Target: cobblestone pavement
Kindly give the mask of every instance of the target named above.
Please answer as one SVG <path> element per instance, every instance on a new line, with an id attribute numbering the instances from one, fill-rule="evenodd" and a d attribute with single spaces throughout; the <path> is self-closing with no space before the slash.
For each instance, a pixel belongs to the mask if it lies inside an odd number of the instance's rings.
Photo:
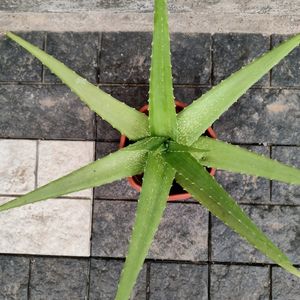
<path id="1" fill-rule="evenodd" d="M 138 194 L 130 188 L 125 179 L 90 191 L 68 195 L 58 200 L 53 199 L 0 217 L 0 299 L 113 299 L 126 253 L 135 211 Z M 41 64 L 13 43 L 0 37 L 0 201 L 6 201 L 16 195 L 20 195 L 49 180 L 117 149 L 119 134 L 106 123 L 91 112 Z M 168 300 L 185 299 L 300 299 L 300 280 L 284 272 L 255 250 L 194 201 L 169 204 L 137 283 L 132 299 Z M 213 125 L 219 138 L 290 164 L 300 167 L 300 47 L 265 76 Z M 21 35 L 58 58 L 109 93 L 130 105 L 139 108 L 147 101 L 151 36 L 147 33 L 59 33 L 29 32 Z M 176 98 L 189 103 L 229 74 L 276 44 L 285 37 L 254 34 L 185 34 L 177 33 L 172 35 L 173 72 Z M 218 171 L 216 177 L 262 228 L 288 255 L 296 265 L 300 267 L 300 189 L 296 187 L 261 179 Z"/>

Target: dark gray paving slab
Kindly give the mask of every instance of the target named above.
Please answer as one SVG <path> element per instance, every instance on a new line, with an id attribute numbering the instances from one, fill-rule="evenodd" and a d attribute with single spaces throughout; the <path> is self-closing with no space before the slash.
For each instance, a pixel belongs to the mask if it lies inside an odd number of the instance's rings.
<path id="1" fill-rule="evenodd" d="M 0 299 L 15 300 L 27 299 L 28 288 L 29 274 L 29 259 L 24 257 L 4 256 L 0 256 Z"/>
<path id="2" fill-rule="evenodd" d="M 216 175 L 216 179 L 233 198 L 239 202 L 244 203 L 270 203 L 270 184 L 269 180 L 261 178 L 223 171 L 217 171 Z M 269 157 L 269 148 L 265 147 L 255 146 L 248 146 L 244 148 L 249 150 Z"/>
<path id="3" fill-rule="evenodd" d="M 300 205 L 300 187 L 296 185 L 291 185 L 275 181 L 273 181 L 272 186 L 272 202 L 280 204 L 293 204 Z M 295 167 L 300 168 L 300 147 L 285 147 L 272 147 L 272 157 L 279 161 Z"/>
<path id="4" fill-rule="evenodd" d="M 20 46 L 11 40 L 4 36 L 0 36 L 0 81 L 19 81 L 17 82 L 26 81 L 35 81 L 40 82 L 42 79 L 42 65 L 30 54 Z M 25 33 L 17 32 L 18 35 L 37 46 L 43 49 L 44 37 L 44 33 L 40 32 L 33 32 Z"/>
<path id="5" fill-rule="evenodd" d="M 92 300 L 111 300 L 115 299 L 116 294 L 121 272 L 123 265 L 122 261 L 111 260 L 95 259 L 91 258 L 91 263 L 90 286 L 89 299 Z M 146 267 L 145 265 L 139 275 L 137 282 L 131 296 L 130 300 L 146 300 Z"/>
<path id="6" fill-rule="evenodd" d="M 206 265 L 175 264 L 152 263 L 150 271 L 150 300 L 170 300 L 168 299 L 176 300 L 187 299 L 191 300 L 208 299 L 208 271 Z"/>
<path id="7" fill-rule="evenodd" d="M 91 82 L 96 82 L 97 72 L 97 66 L 98 44 L 99 34 L 93 33 L 63 32 L 65 33 L 48 33 L 47 36 L 46 52 L 50 54 L 62 62 L 73 70 L 77 73 L 85 78 Z M 45 73 L 45 82 L 62 82 L 56 76 L 51 73 L 49 69 L 46 68 Z"/>
<path id="8" fill-rule="evenodd" d="M 300 251 L 300 207 L 264 206 L 250 206 L 242 205 L 243 208 L 250 217 L 277 246 L 291 259 L 293 263 L 299 263 Z M 265 256 L 256 250 L 220 221 L 214 218 L 213 217 L 212 226 L 212 260 L 216 261 L 237 262 L 270 262 Z"/>
<path id="9" fill-rule="evenodd" d="M 211 284 L 210 291 L 212 300 L 223 299 L 221 300 L 230 299 L 238 299 L 242 300 L 259 299 L 269 299 L 269 271 L 268 267 L 243 266 L 213 265 L 211 268 Z"/>
<path id="10" fill-rule="evenodd" d="M 271 85 L 274 86 L 284 87 L 285 86 L 292 86 L 292 87 L 300 85 L 300 60 L 299 62 L 300 54 L 300 50 L 297 46 L 291 53 L 272 69 Z M 279 45 L 283 41 L 289 38 L 291 36 L 283 35 L 272 35 L 272 47 Z"/>
<path id="11" fill-rule="evenodd" d="M 174 91 L 174 95 L 176 100 L 178 100 L 187 104 L 191 104 L 192 102 L 200 97 L 206 92 L 208 88 L 200 87 L 194 86 L 196 87 L 187 87 L 189 86 L 181 87 L 175 86 Z"/>
<path id="12" fill-rule="evenodd" d="M 300 144 L 300 135 L 298 134 L 300 130 L 299 112 L 300 106 L 300 90 L 272 89 L 253 89 L 248 92 L 224 114 L 220 118 L 214 125 L 220 139 L 236 143 L 268 143 L 281 145 Z"/>
<path id="13" fill-rule="evenodd" d="M 272 299 L 275 300 L 295 300 L 299 299 L 300 291 L 300 279 L 284 270 L 282 268 L 274 267 L 272 270 Z"/>
<path id="14" fill-rule="evenodd" d="M 58 85 L 45 86 L 39 85 L 0 85 L 0 136 L 14 138 L 34 138 L 57 139 L 94 139 L 94 115 L 67 87 Z"/>
<path id="15" fill-rule="evenodd" d="M 207 244 L 208 216 L 206 211 L 204 211 L 200 205 L 190 204 L 169 204 L 165 212 L 164 216 L 152 245 L 148 258 L 197 261 L 207 260 Z M 96 200 L 94 206 L 92 246 L 92 255 L 104 257 L 125 257 L 135 216 L 136 207 L 136 203 L 132 202 L 110 201 L 102 201 Z"/>
<path id="16" fill-rule="evenodd" d="M 270 49 L 270 41 L 269 37 L 258 34 L 239 34 L 233 33 L 231 34 L 215 34 L 213 37 L 213 83 L 216 84 L 241 68 Z M 269 75 L 265 75 L 256 85 L 263 86 L 268 86 L 269 82 Z"/>
<path id="17" fill-rule="evenodd" d="M 36 299 L 86 299 L 88 279 L 88 260 L 67 258 L 45 258 L 41 257 L 32 259 L 31 277 L 30 284 L 30 299 Z"/>

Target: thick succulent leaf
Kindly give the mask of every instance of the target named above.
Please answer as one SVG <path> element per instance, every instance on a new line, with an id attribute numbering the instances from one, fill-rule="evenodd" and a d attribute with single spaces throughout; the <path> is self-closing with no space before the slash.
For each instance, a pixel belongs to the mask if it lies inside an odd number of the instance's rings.
<path id="1" fill-rule="evenodd" d="M 130 243 L 128 253 L 122 273 L 117 293 L 116 300 L 124 300 L 129 299 L 130 295 L 149 249 L 163 214 L 167 202 L 167 198 L 174 178 L 175 173 L 171 167 L 163 160 L 160 152 L 152 152 L 149 156 L 146 164 L 142 189 L 137 208 L 136 218 Z"/>
<path id="2" fill-rule="evenodd" d="M 98 160 L 67 175 L 49 183 L 25 195 L 10 201 L 0 206 L 0 212 L 6 210 L 43 200 L 56 197 L 70 193 L 112 182 L 119 179 L 141 173 L 143 170 L 147 155 L 150 150 L 155 149 L 164 141 L 164 138 L 154 138 L 147 138 Z"/>
<path id="3" fill-rule="evenodd" d="M 37 58 L 65 83 L 91 110 L 95 112 L 115 128 L 132 140 L 137 140 L 147 136 L 149 136 L 149 129 L 148 118 L 143 114 L 121 102 L 101 90 L 77 74 L 58 60 L 23 39 L 12 33 L 9 32 L 5 34 L 20 45 Z"/>
<path id="4" fill-rule="evenodd" d="M 204 133 L 207 128 L 214 122 L 256 82 L 283 58 L 293 50 L 300 42 L 300 34 L 298 34 L 278 46 L 249 64 L 220 83 L 194 102 L 180 113 L 177 116 L 178 127 L 177 142 L 190 145 L 197 140 L 200 135 Z"/>
<path id="5" fill-rule="evenodd" d="M 168 163 L 178 172 L 176 175 L 176 179 L 187 191 L 213 214 L 221 220 L 232 229 L 239 234 L 260 251 L 279 265 L 291 273 L 299 277 L 300 277 L 300 271 L 295 268 L 290 261 L 265 235 L 251 220 L 237 204 L 204 168 L 203 166 L 199 164 L 193 156 L 187 153 L 169 152 L 164 155 Z"/>
<path id="6" fill-rule="evenodd" d="M 192 155 L 203 165 L 207 167 L 211 167 L 239 173 L 268 178 L 268 179 L 280 181 L 291 184 L 300 184 L 300 170 L 291 166 L 288 166 L 279 162 L 249 151 L 238 146 L 233 145 L 207 137 L 202 136 L 192 146 L 192 151 L 195 147 L 204 152 L 191 151 Z M 173 148 L 177 150 L 178 145 L 174 145 Z"/>
<path id="7" fill-rule="evenodd" d="M 154 23 L 154 27 L 152 47 L 152 57 L 150 73 L 149 109 L 149 116 L 150 130 L 153 135 L 160 136 L 166 136 L 175 138 L 176 132 L 176 116 L 173 91 L 171 66 L 170 47 L 170 40 L 168 28 L 168 17 L 167 0 L 155 0 Z"/>

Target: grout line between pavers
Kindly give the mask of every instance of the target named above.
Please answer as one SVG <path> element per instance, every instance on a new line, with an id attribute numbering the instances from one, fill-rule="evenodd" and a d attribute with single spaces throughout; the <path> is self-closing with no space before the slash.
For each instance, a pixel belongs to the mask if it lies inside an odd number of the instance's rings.
<path id="1" fill-rule="evenodd" d="M 271 180 L 269 180 L 269 187 L 270 189 L 269 194 L 270 200 L 269 198 L 270 203 L 274 202 L 272 200 L 273 196 L 272 194 L 273 190 L 272 192 L 273 186 L 273 181 Z M 269 148 L 270 152 L 269 150 L 269 155 L 270 159 L 272 159 L 273 153 L 273 149 L 271 145 Z"/>
<path id="2" fill-rule="evenodd" d="M 208 243 L 207 247 L 208 251 L 208 281 L 207 288 L 208 300 L 212 299 L 211 298 L 211 268 L 212 250 L 212 216 L 210 211 L 208 214 Z"/>
<path id="3" fill-rule="evenodd" d="M 272 292 L 273 286 L 272 274 L 273 270 L 272 266 L 270 264 L 269 269 L 269 300 L 272 300 L 273 298 Z"/>
<path id="4" fill-rule="evenodd" d="M 27 300 L 30 300 L 31 298 L 31 276 L 32 262 L 30 257 L 29 259 L 29 263 L 28 276 L 27 291 Z"/>
<path id="5" fill-rule="evenodd" d="M 151 272 L 151 264 L 150 262 L 146 262 L 146 300 L 150 300 L 150 295 L 151 291 L 150 288 Z"/>

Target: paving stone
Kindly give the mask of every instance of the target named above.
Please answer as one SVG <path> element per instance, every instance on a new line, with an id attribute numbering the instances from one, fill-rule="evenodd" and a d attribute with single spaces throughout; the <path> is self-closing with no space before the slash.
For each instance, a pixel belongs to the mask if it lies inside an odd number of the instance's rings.
<path id="1" fill-rule="evenodd" d="M 47 39 L 46 52 L 52 55 L 59 60 L 69 67 L 81 76 L 85 78 L 91 82 L 96 82 L 97 72 L 97 52 L 99 35 L 97 33 L 83 32 L 85 33 L 71 32 L 65 32 L 61 33 L 47 33 Z M 46 68 L 45 73 L 45 82 L 62 82 L 55 75 L 51 74 L 50 70 Z"/>
<path id="2" fill-rule="evenodd" d="M 291 185 L 275 181 L 273 181 L 272 186 L 272 202 L 280 204 L 293 204 L 300 205 L 300 187 L 296 185 Z M 300 147 L 272 147 L 272 157 L 277 160 L 286 164 L 300 168 Z"/>
<path id="3" fill-rule="evenodd" d="M 251 300 L 262 299 L 269 300 L 269 270 L 267 267 L 245 266 L 238 266 L 230 265 L 232 266 L 220 265 L 213 265 L 211 268 L 211 286 L 210 291 L 212 300 L 223 299 L 221 300 L 230 299 Z"/>
<path id="4" fill-rule="evenodd" d="M 100 69 L 100 83 L 148 83 L 150 66 L 151 43 L 152 39 L 151 33 L 145 32 L 112 32 L 110 33 L 103 33 L 101 46 Z"/>
<path id="5" fill-rule="evenodd" d="M 123 265 L 122 261 L 111 260 L 95 259 L 92 258 L 91 261 L 90 288 L 89 299 L 93 300 L 94 299 L 109 300 L 113 300 L 116 294 L 121 272 Z M 130 300 L 139 300 L 146 299 L 146 266 L 144 266 L 138 277 L 137 282 L 131 296 Z"/>
<path id="6" fill-rule="evenodd" d="M 86 299 L 88 282 L 88 260 L 68 258 L 44 258 L 34 258 L 32 261 L 30 287 L 30 293 L 31 299 L 72 299 Z"/>
<path id="7" fill-rule="evenodd" d="M 270 49 L 270 42 L 269 37 L 258 34 L 243 34 L 231 33 L 229 34 L 215 34 L 213 37 L 213 82 L 216 84 L 238 70 L 242 67 L 254 60 L 254 58 L 258 57 Z M 269 75 L 265 75 L 256 85 L 263 86 L 268 86 L 269 82 Z"/>
<path id="8" fill-rule="evenodd" d="M 236 143 L 266 143 L 282 145 L 296 144 L 300 144 L 300 136 L 298 133 L 300 130 L 299 113 L 300 103 L 300 91 L 296 90 L 258 89 L 252 89 L 228 110 L 219 120 L 215 122 L 214 127 L 220 139 Z"/>
<path id="9" fill-rule="evenodd" d="M 150 300 L 156 300 L 160 299 L 162 300 L 173 299 L 171 300 L 187 299 L 191 300 L 195 299 L 208 299 L 208 270 L 206 265 L 175 264 L 152 263 L 150 271 Z"/>
<path id="10" fill-rule="evenodd" d="M 34 56 L 30 54 L 15 42 L 4 36 L 0 36 L 0 81 L 16 81 L 20 82 L 22 81 L 31 82 L 36 81 L 40 82 L 42 79 L 42 65 Z M 38 47 L 43 49 L 44 37 L 44 33 L 40 32 L 17 32 L 17 34 L 26 40 Z"/>
<path id="11" fill-rule="evenodd" d="M 259 228 L 291 259 L 293 263 L 299 263 L 300 251 L 300 227 L 300 207 L 265 206 L 250 206 L 242 205 L 245 211 Z M 237 262 L 271 262 L 265 256 L 256 250 L 220 221 L 214 218 L 213 217 L 212 226 L 212 260 L 216 261 Z"/>
<path id="12" fill-rule="evenodd" d="M 70 173 L 94 161 L 94 142 L 80 141 L 40 141 L 38 149 L 39 149 L 38 173 L 38 186 L 42 186 L 54 180 Z M 86 197 L 91 199 L 93 195 L 92 189 L 87 189 L 69 194 L 67 195 L 71 197 Z"/>
<path id="13" fill-rule="evenodd" d="M 87 200 L 63 199 L 52 199 L 1 212 L 0 216 L 0 253 L 32 254 L 53 255 L 82 256 L 89 256 L 90 252 L 91 220 L 91 201 Z M 8 197 L 0 197 L 0 204 L 1 204 L 13 199 Z"/>
<path id="14" fill-rule="evenodd" d="M 223 171 L 217 171 L 216 175 L 216 179 L 233 198 L 239 202 L 244 203 L 270 203 L 270 181 L 262 178 Z M 269 157 L 269 150 L 267 147 L 253 146 L 244 147 L 249 150 Z"/>
<path id="15" fill-rule="evenodd" d="M 178 100 L 187 104 L 190 104 L 195 100 L 199 98 L 206 92 L 207 88 L 199 87 L 181 87 L 175 86 L 174 91 L 174 95 L 176 100 Z"/>
<path id="16" fill-rule="evenodd" d="M 0 184 L 0 194 L 23 194 L 28 192 L 35 188 L 35 178 L 36 156 L 36 141 L 20 140 L 6 140 L 0 139 L 0 175 L 1 179 Z"/>
<path id="17" fill-rule="evenodd" d="M 0 299 L 9 300 L 16 300 L 27 299 L 28 288 L 29 274 L 29 259 L 24 257 L 4 256 L 0 256 Z"/>
<path id="18" fill-rule="evenodd" d="M 45 86 L 37 85 L 24 86 L 18 85 L 6 85 L 0 87 L 0 137 L 21 138 L 58 139 L 94 139 L 94 115 L 67 87 L 58 85 Z"/>
<path id="19" fill-rule="evenodd" d="M 207 260 L 208 213 L 199 205 L 191 204 L 169 204 L 166 210 L 158 231 L 152 244 L 148 257 L 155 259 L 161 259 L 184 260 L 194 261 Z M 92 241 L 92 250 L 93 256 L 110 257 L 125 257 L 135 216 L 136 207 L 136 203 L 132 202 L 110 201 L 95 201 L 94 208 L 93 236 Z"/>
<path id="20" fill-rule="evenodd" d="M 300 64 L 299 60 L 300 56 L 300 50 L 298 46 L 286 57 L 278 64 L 272 69 L 271 85 L 274 86 L 284 87 L 285 86 L 292 86 L 292 87 L 300 85 Z M 282 42 L 290 37 L 286 35 L 272 35 L 272 48 L 278 45 Z"/>
<path id="21" fill-rule="evenodd" d="M 272 299 L 275 300 L 295 300 L 299 299 L 300 291 L 300 279 L 284 270 L 282 268 L 274 267 L 272 270 Z"/>
<path id="22" fill-rule="evenodd" d="M 172 70 L 173 76 L 173 82 L 176 84 L 210 84 L 211 66 L 211 34 L 193 33 L 176 33 L 171 35 Z"/>

